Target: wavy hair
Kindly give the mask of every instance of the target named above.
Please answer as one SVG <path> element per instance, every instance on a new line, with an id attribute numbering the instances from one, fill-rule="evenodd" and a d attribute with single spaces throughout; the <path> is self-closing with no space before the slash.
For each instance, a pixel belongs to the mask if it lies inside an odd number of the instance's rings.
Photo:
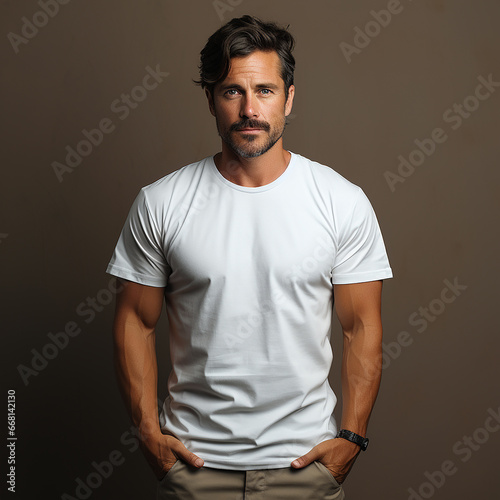
<path id="1" fill-rule="evenodd" d="M 294 81 L 295 60 L 292 54 L 295 43 L 294 37 L 285 29 L 281 28 L 276 24 L 271 22 L 267 23 L 248 15 L 238 18 L 234 18 L 219 29 L 209 38 L 201 53 L 199 69 L 200 79 L 193 82 L 207 89 L 213 96 L 213 91 L 216 84 L 224 80 L 230 71 L 230 60 L 235 57 L 246 56 L 257 50 L 266 51 L 277 51 L 281 64 L 281 76 L 285 84 L 286 99 L 290 88 Z"/>

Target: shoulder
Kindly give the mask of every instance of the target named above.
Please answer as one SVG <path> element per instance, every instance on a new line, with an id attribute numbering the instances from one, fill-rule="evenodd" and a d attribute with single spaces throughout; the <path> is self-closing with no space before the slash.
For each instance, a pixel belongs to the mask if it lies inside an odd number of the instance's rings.
<path id="1" fill-rule="evenodd" d="M 141 188 L 141 193 L 150 205 L 160 205 L 177 200 L 183 200 L 187 193 L 195 187 L 203 175 L 206 164 L 210 157 L 207 157 L 203 159 L 184 166 Z"/>
<path id="2" fill-rule="evenodd" d="M 361 196 L 363 192 L 361 188 L 336 171 L 334 168 L 294 153 L 302 175 L 307 183 L 312 184 L 323 196 L 327 196 L 342 206 L 349 204 L 355 203 L 356 199 Z"/>

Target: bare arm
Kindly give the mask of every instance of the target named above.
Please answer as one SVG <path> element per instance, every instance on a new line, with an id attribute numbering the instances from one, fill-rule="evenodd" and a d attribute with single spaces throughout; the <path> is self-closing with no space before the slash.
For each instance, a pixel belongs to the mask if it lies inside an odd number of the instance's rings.
<path id="1" fill-rule="evenodd" d="M 339 285 L 334 285 L 335 307 L 343 331 L 342 390 L 343 406 L 341 427 L 366 437 L 368 421 L 377 396 L 381 378 L 382 350 L 381 297 L 382 281 Z M 305 455 L 292 462 L 293 467 L 303 467 L 317 459 L 326 466 L 340 484 L 344 481 L 352 467 L 360 451 L 359 446 L 344 439 L 330 439 L 319 444 Z"/>
<path id="2" fill-rule="evenodd" d="M 117 294 L 115 315 L 113 327 L 114 353 L 114 364 L 121 393 L 128 411 L 140 434 L 142 450 L 158 478 L 162 478 L 179 458 L 196 466 L 195 461 L 198 457 L 188 451 L 176 437 L 162 433 L 159 426 L 157 396 L 157 366 L 155 346 L 155 328 L 160 316 L 163 304 L 164 288 L 142 285 L 128 281 L 120 280 L 123 285 L 122 290 Z"/>
<path id="3" fill-rule="evenodd" d="M 368 422 L 378 393 L 381 377 L 382 355 L 381 293 L 382 289 L 382 281 L 372 281 L 372 282 L 334 286 L 336 311 L 343 331 L 342 390 L 343 409 L 342 414 L 341 428 L 347 429 L 366 437 Z"/>

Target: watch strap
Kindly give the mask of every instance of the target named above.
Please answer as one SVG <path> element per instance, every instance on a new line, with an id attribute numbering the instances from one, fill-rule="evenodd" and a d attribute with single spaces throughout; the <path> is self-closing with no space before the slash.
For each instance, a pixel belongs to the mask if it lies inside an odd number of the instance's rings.
<path id="1" fill-rule="evenodd" d="M 337 434 L 337 438 L 342 438 L 354 443 L 360 446 L 361 450 L 366 451 L 367 447 L 368 447 L 369 439 L 361 436 L 351 431 L 345 429 L 341 429 Z"/>

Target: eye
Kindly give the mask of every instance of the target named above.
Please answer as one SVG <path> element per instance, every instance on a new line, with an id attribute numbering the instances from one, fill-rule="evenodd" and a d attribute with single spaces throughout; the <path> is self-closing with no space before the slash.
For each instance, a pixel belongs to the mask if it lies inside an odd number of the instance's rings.
<path id="1" fill-rule="evenodd" d="M 272 94 L 272 91 L 269 89 L 261 89 L 261 93 L 264 95 L 268 95 Z"/>
<path id="2" fill-rule="evenodd" d="M 233 97 L 238 95 L 239 93 L 240 92 L 236 89 L 229 89 L 225 91 L 224 95 L 228 97 Z"/>

